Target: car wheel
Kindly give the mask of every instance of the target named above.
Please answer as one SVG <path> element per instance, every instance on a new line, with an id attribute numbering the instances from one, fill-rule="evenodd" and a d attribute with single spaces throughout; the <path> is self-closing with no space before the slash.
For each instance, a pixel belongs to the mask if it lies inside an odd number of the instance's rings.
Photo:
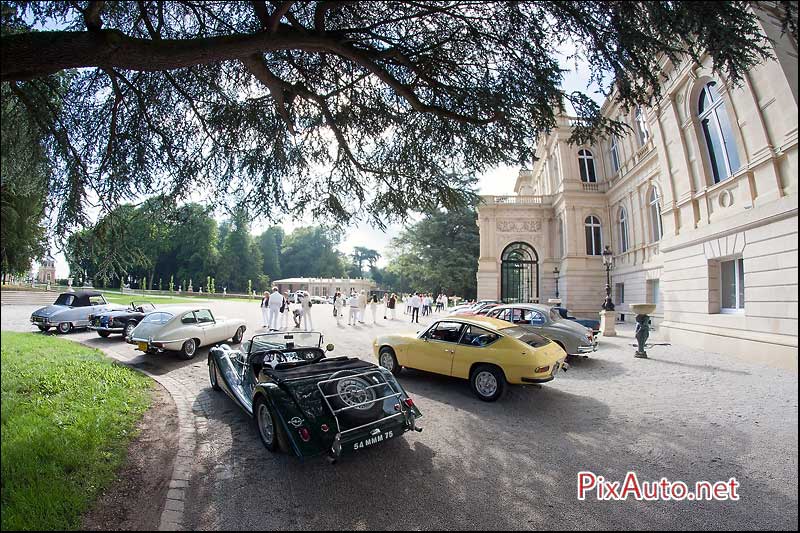
<path id="1" fill-rule="evenodd" d="M 209 356 L 208 362 L 210 383 L 213 390 L 220 391 L 221 389 L 218 383 L 218 376 L 216 368 L 216 364 L 212 356 Z"/>
<path id="2" fill-rule="evenodd" d="M 47 326 L 37 325 L 38 329 L 43 332 L 47 332 L 49 330 L 49 326 Z"/>
<path id="3" fill-rule="evenodd" d="M 473 392 L 481 401 L 493 402 L 500 398 L 504 392 L 506 385 L 506 381 L 503 372 L 497 367 L 490 365 L 479 365 L 473 371 L 470 377 L 470 384 Z"/>
<path id="4" fill-rule="evenodd" d="M 105 338 L 109 337 L 110 333 L 111 332 L 103 331 L 97 331 L 98 335 L 103 338 Z"/>
<path id="5" fill-rule="evenodd" d="M 348 420 L 352 422 L 361 422 L 373 420 L 382 412 L 383 400 L 374 401 L 378 396 L 376 391 L 380 388 L 371 387 L 379 383 L 377 376 L 371 376 L 370 380 L 362 376 L 357 376 L 358 372 L 346 370 L 332 374 L 330 378 L 331 382 L 324 384 L 323 391 L 328 398 L 333 409 L 339 411 L 337 415 L 344 420 Z"/>
<path id="6" fill-rule="evenodd" d="M 180 354 L 182 358 L 188 360 L 193 359 L 196 354 L 197 346 L 195 339 L 189 339 L 184 342 Z"/>
<path id="7" fill-rule="evenodd" d="M 126 323 L 123 333 L 123 337 L 126 338 L 130 337 L 134 328 L 137 326 L 137 323 L 133 321 L 129 321 L 131 322 Z"/>
<path id="8" fill-rule="evenodd" d="M 402 369 L 397 360 L 392 348 L 386 347 L 382 347 L 379 353 L 379 365 L 389 371 L 396 376 L 401 373 Z"/>
<path id="9" fill-rule="evenodd" d="M 237 329 L 237 330 L 235 334 L 232 339 L 232 344 L 237 344 L 241 343 L 244 334 L 245 328 L 246 327 L 242 326 Z"/>
<path id="10" fill-rule="evenodd" d="M 254 418 L 258 433 L 262 443 L 270 452 L 277 452 L 283 450 L 284 443 L 286 439 L 283 435 L 283 431 L 266 400 L 263 396 L 259 396 L 254 405 Z"/>
<path id="11" fill-rule="evenodd" d="M 57 329 L 58 333 L 64 334 L 69 333 L 72 329 L 72 324 L 69 322 L 63 322 L 58 324 Z"/>

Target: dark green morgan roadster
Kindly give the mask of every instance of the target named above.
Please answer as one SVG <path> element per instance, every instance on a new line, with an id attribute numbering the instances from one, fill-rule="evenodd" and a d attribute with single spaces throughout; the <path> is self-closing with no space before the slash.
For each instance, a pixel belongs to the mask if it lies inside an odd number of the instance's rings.
<path id="1" fill-rule="evenodd" d="M 328 358 L 322 348 L 322 335 L 317 332 L 282 332 L 258 335 L 243 343 L 240 350 L 234 350 L 224 344 L 210 349 L 208 361 L 210 382 L 213 390 L 222 390 L 253 418 L 264 446 L 271 451 L 281 451 L 304 457 L 326 454 L 332 459 L 384 442 L 411 430 L 421 431 L 415 421 L 422 415 L 412 400 L 390 372 L 369 362 L 349 357 Z M 333 345 L 328 344 L 327 351 L 333 350 Z"/>

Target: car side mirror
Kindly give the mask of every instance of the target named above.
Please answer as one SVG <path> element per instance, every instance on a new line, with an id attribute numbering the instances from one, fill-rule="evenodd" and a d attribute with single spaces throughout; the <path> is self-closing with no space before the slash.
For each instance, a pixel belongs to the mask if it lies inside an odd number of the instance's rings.
<path id="1" fill-rule="evenodd" d="M 334 350 L 335 347 L 334 344 L 330 343 L 326 345 L 326 351 L 330 352 Z"/>

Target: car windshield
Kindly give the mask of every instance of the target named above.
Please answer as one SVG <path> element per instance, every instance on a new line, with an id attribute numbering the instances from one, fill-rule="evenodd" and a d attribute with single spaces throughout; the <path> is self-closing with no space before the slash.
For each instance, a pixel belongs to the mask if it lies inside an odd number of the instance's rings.
<path id="1" fill-rule="evenodd" d="M 532 332 L 527 328 L 518 326 L 516 327 L 506 328 L 502 330 L 502 333 L 521 341 L 534 347 L 540 347 L 549 344 L 550 340 L 536 333 Z"/>
<path id="2" fill-rule="evenodd" d="M 76 297 L 72 294 L 61 294 L 57 299 L 53 305 L 57 305 L 72 306 Z"/>
<path id="3" fill-rule="evenodd" d="M 292 333 L 278 333 L 257 335 L 252 338 L 250 348 L 251 353 L 267 350 L 277 350 L 307 347 L 319 348 L 322 343 L 322 334 L 315 332 L 294 332 Z"/>
<path id="4" fill-rule="evenodd" d="M 137 310 L 141 310 L 141 312 L 147 312 L 151 311 L 155 309 L 155 307 L 152 303 L 148 302 L 137 302 L 133 301 L 135 302 L 131 302 L 130 309 Z"/>

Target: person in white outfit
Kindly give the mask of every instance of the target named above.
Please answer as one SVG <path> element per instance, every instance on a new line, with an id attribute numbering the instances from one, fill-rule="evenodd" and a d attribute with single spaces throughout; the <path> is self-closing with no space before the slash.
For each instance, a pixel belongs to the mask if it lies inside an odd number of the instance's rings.
<path id="1" fill-rule="evenodd" d="M 349 312 L 348 325 L 352 325 L 355 326 L 358 318 L 358 313 L 359 309 L 358 302 L 358 298 L 354 292 L 348 299 Z"/>
<path id="2" fill-rule="evenodd" d="M 313 323 L 311 313 L 311 304 L 310 294 L 304 293 L 301 300 L 301 305 L 303 321 L 303 326 L 306 331 L 313 331 Z"/>
<path id="3" fill-rule="evenodd" d="M 378 304 L 377 295 L 372 295 L 369 301 L 369 306 L 370 310 L 373 320 L 373 324 L 377 324 L 377 310 Z"/>
<path id="4" fill-rule="evenodd" d="M 419 315 L 420 309 L 422 305 L 422 299 L 416 292 L 410 299 L 410 306 L 412 310 L 411 318 L 411 322 L 419 323 Z"/>
<path id="5" fill-rule="evenodd" d="M 363 324 L 364 323 L 365 313 L 368 301 L 367 300 L 367 296 L 364 290 L 362 289 L 359 294 L 358 299 L 359 314 L 358 321 Z"/>
<path id="6" fill-rule="evenodd" d="M 343 312 L 344 306 L 344 298 L 341 294 L 337 292 L 336 297 L 334 301 L 334 313 L 336 318 L 337 326 L 341 326 L 341 317 Z"/>
<path id="7" fill-rule="evenodd" d="M 270 294 L 268 302 L 269 312 L 269 327 L 270 331 L 278 331 L 278 321 L 280 314 L 280 309 L 283 302 L 283 296 L 278 291 L 278 287 L 273 287 L 271 295 Z"/>
<path id="8" fill-rule="evenodd" d="M 267 328 L 269 323 L 268 310 L 268 305 L 269 295 L 268 291 L 264 291 L 262 299 L 260 305 L 262 316 L 262 327 Z"/>

